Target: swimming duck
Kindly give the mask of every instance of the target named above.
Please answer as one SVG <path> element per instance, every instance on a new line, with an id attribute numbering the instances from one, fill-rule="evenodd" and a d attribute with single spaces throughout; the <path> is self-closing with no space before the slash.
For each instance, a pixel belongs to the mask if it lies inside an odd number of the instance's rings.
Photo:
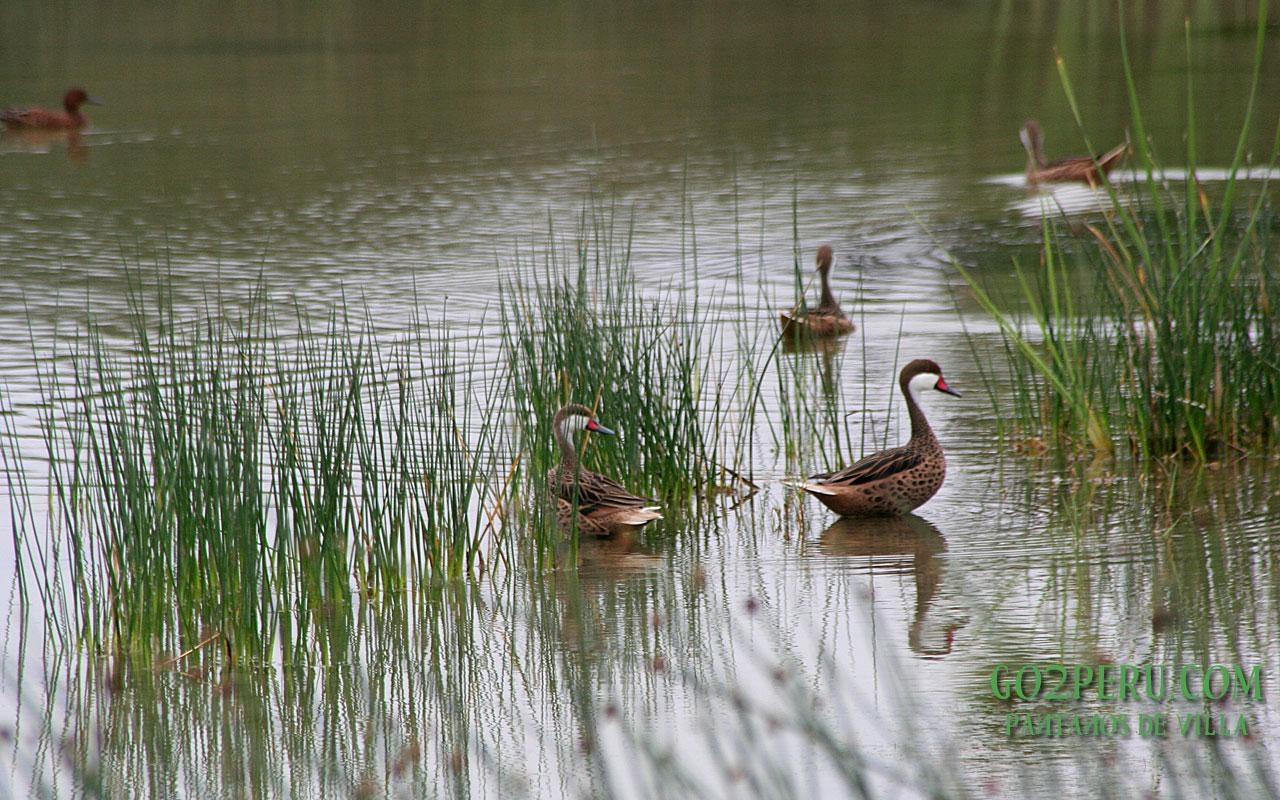
<path id="1" fill-rule="evenodd" d="M 898 383 L 906 401 L 913 434 L 906 445 L 875 453 L 842 470 L 811 476 L 798 487 L 813 495 L 836 513 L 846 516 L 892 516 L 906 514 L 929 500 L 942 485 L 946 470 L 944 453 L 918 403 L 920 390 L 932 389 L 956 396 L 961 394 L 948 386 L 938 365 L 932 360 L 918 359 L 910 362 L 901 371 Z"/>
<path id="2" fill-rule="evenodd" d="M 663 518 L 652 500 L 634 495 L 619 483 L 605 476 L 580 467 L 572 438 L 573 432 L 585 430 L 606 435 L 615 435 L 613 431 L 599 424 L 593 417 L 589 409 L 579 404 L 569 404 L 559 410 L 553 420 L 553 431 L 561 453 L 561 463 L 549 470 L 547 478 L 550 495 L 556 500 L 558 522 L 566 531 L 576 524 L 580 531 L 597 536 L 609 536 L 641 527 L 650 521 Z"/>
<path id="3" fill-rule="evenodd" d="M 1104 176 L 1114 168 L 1129 148 L 1126 142 L 1096 157 L 1080 156 L 1063 158 L 1046 164 L 1042 151 L 1043 133 L 1037 121 L 1028 119 L 1021 130 L 1020 137 L 1028 156 L 1026 175 L 1027 184 L 1035 186 L 1040 183 L 1082 181 L 1092 186 L 1097 183 L 1100 175 Z"/>
<path id="4" fill-rule="evenodd" d="M 816 258 L 817 270 L 820 276 L 822 292 L 819 306 L 804 315 L 796 315 L 794 311 L 780 313 L 781 330 L 784 337 L 796 339 L 806 336 L 813 338 L 826 338 L 839 336 L 852 332 L 855 327 L 854 323 L 845 315 L 831 290 L 829 283 L 829 274 L 833 259 L 833 251 L 829 245 L 824 244 L 818 249 Z"/>
<path id="5" fill-rule="evenodd" d="M 73 88 L 65 94 L 63 101 L 65 112 L 43 108 L 11 108 L 0 111 L 0 122 L 10 129 L 41 129 L 76 130 L 86 125 L 87 121 L 80 111 L 81 104 L 100 105 L 99 101 L 91 97 L 82 88 Z"/>

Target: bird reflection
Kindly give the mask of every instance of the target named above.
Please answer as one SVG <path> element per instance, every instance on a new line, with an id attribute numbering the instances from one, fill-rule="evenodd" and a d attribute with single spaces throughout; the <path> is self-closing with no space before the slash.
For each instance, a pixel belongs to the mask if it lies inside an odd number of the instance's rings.
<path id="1" fill-rule="evenodd" d="M 575 549 L 567 536 L 556 548 L 557 568 L 552 572 L 555 600 L 552 607 L 559 618 L 557 627 L 566 650 L 592 660 L 600 653 L 604 642 L 612 640 L 614 628 L 632 618 L 631 612 L 618 613 L 617 604 L 642 608 L 648 604 L 653 583 L 662 573 L 667 560 L 642 544 L 636 533 L 621 533 L 609 538 L 581 537 Z M 644 625 L 648 614 L 641 614 L 639 624 Z M 636 641 L 631 637 L 622 637 L 627 641 Z"/>
<path id="2" fill-rule="evenodd" d="M 840 338 L 820 337 L 802 334 L 781 337 L 780 344 L 782 352 L 788 354 L 815 353 L 824 357 L 827 363 L 842 349 L 845 340 Z"/>
<path id="3" fill-rule="evenodd" d="M 60 148 L 65 147 L 67 157 L 72 163 L 83 164 L 88 160 L 88 149 L 79 130 L 69 130 L 24 128 L 12 129 L 6 128 L 0 134 L 0 151 L 44 154 L 51 153 Z"/>
<path id="4" fill-rule="evenodd" d="M 663 557 L 642 544 L 635 532 L 623 532 L 609 538 L 581 537 L 577 550 L 578 575 L 586 588 L 594 588 L 600 585 L 609 585 L 661 569 L 665 562 Z"/>
<path id="5" fill-rule="evenodd" d="M 912 514 L 901 517 L 881 518 L 841 518 L 820 534 L 819 545 L 822 552 L 832 556 L 854 556 L 869 559 L 867 571 L 898 573 L 910 572 L 914 579 L 916 594 L 915 614 L 908 631 L 908 644 L 912 651 L 922 656 L 941 657 L 951 653 L 955 633 L 963 624 L 963 620 L 934 620 L 930 614 L 931 605 L 941 585 L 944 574 L 943 561 L 938 557 L 947 547 L 945 539 L 933 524 L 918 516 Z"/>
<path id="6" fill-rule="evenodd" d="M 831 408 L 838 408 L 840 401 L 838 393 L 840 372 L 837 361 L 842 352 L 845 340 L 837 338 L 820 338 L 809 336 L 800 336 L 792 338 L 784 337 L 781 341 L 782 353 L 799 357 L 812 354 L 822 397 Z M 800 364 L 797 358 L 797 372 Z"/>

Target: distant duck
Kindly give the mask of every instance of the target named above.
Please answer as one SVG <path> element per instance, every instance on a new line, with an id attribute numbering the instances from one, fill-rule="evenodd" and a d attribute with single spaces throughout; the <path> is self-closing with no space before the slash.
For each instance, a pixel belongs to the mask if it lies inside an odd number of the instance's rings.
<path id="1" fill-rule="evenodd" d="M 0 111 L 0 120 L 8 129 L 78 130 L 86 125 L 87 121 L 80 111 L 80 107 L 85 104 L 100 105 L 99 101 L 91 97 L 82 88 L 73 88 L 66 93 L 63 100 L 64 111 L 41 108 L 11 108 Z"/>
<path id="2" fill-rule="evenodd" d="M 1027 120 L 1019 134 L 1028 156 L 1026 178 L 1028 185 L 1050 182 L 1085 182 L 1092 186 L 1098 184 L 1100 175 L 1105 176 L 1117 165 L 1128 149 L 1128 143 L 1120 144 L 1111 150 L 1096 157 L 1082 156 L 1069 157 L 1046 163 L 1043 154 L 1043 132 L 1036 120 Z"/>
<path id="3" fill-rule="evenodd" d="M 803 315 L 798 315 L 793 311 L 780 313 L 780 319 L 782 335 L 789 339 L 837 337 L 852 332 L 855 327 L 854 323 L 845 315 L 830 288 L 829 275 L 833 260 L 833 251 L 829 245 L 824 244 L 818 249 L 816 258 L 817 268 L 821 281 L 821 302 L 816 308 Z"/>
<path id="4" fill-rule="evenodd" d="M 615 435 L 613 431 L 599 424 L 585 405 L 569 404 L 560 409 L 552 420 L 554 434 L 561 453 L 560 464 L 548 471 L 548 488 L 557 505 L 557 519 L 562 528 L 570 530 L 575 524 L 581 532 L 597 536 L 609 536 L 641 527 L 653 520 L 662 518 L 653 500 L 637 496 L 612 479 L 580 467 L 572 438 L 573 432 L 585 430 L 606 435 Z"/>
<path id="5" fill-rule="evenodd" d="M 912 433 L 907 445 L 875 453 L 840 471 L 811 476 L 798 487 L 815 496 L 833 511 L 845 516 L 892 516 L 906 514 L 931 499 L 942 485 L 946 470 L 944 453 L 918 403 L 920 390 L 932 389 L 956 396 L 961 396 L 947 385 L 937 364 L 928 359 L 917 359 L 907 364 L 900 372 L 899 385 L 906 400 Z"/>

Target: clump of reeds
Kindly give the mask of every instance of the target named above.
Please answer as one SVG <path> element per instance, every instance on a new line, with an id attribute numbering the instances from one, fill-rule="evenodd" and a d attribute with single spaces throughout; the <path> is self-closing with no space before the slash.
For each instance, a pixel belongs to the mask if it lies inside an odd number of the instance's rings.
<path id="1" fill-rule="evenodd" d="M 1107 185 L 1113 202 L 1103 221 L 1087 226 L 1086 242 L 1073 241 L 1061 221 L 1046 217 L 1040 263 L 1033 269 L 1019 268 L 1022 293 L 1031 313 L 1023 321 L 1001 308 L 966 271 L 965 276 L 981 301 L 1001 323 L 1009 344 L 1018 412 L 1024 423 L 1059 443 L 1109 452 L 1118 440 L 1143 458 L 1183 455 L 1204 461 L 1232 453 L 1271 450 L 1280 432 L 1280 366 L 1274 356 L 1280 337 L 1280 319 L 1271 300 L 1280 289 L 1271 242 L 1272 215 L 1265 186 L 1249 204 L 1242 202 L 1245 159 L 1262 59 L 1265 25 L 1265 4 L 1257 38 L 1253 91 L 1226 182 L 1212 197 L 1196 179 L 1195 96 L 1188 76 L 1187 177 L 1180 187 L 1167 180 L 1144 127 L 1141 107 L 1126 55 L 1136 174 L 1140 176 L 1131 196 Z M 1087 270 L 1096 291 L 1088 301 L 1071 294 L 1069 276 Z M 1059 70 L 1078 122 L 1080 118 L 1065 68 Z"/>
<path id="2" fill-rule="evenodd" d="M 586 463 L 616 479 L 635 492 L 675 504 L 727 482 L 745 485 L 746 479 L 731 467 L 743 438 L 733 435 L 751 414 L 731 415 L 729 403 L 748 395 L 731 381 L 741 374 L 737 360 L 745 354 L 717 352 L 717 327 L 688 281 L 676 290 L 642 290 L 630 267 L 631 230 L 618 234 L 611 220 L 594 213 L 580 222 L 579 234 L 567 252 L 556 244 L 553 231 L 542 265 L 518 263 L 502 286 L 501 325 L 511 383 L 511 404 L 522 429 L 527 472 L 535 492 L 541 492 L 543 475 L 558 459 L 550 423 L 558 407 L 576 401 L 594 409 L 602 423 L 620 432 L 618 437 L 592 437 Z"/>
<path id="3" fill-rule="evenodd" d="M 182 647 L 217 631 L 236 656 L 262 657 L 278 635 L 285 650 L 313 645 L 307 634 L 316 613 L 340 613 L 357 593 L 397 592 L 439 577 L 473 572 L 493 553 L 484 546 L 496 524 L 505 467 L 493 461 L 507 452 L 493 408 L 501 392 L 502 375 L 485 373 L 478 350 L 462 352 L 446 339 L 401 338 L 389 344 L 368 319 L 339 310 L 318 328 L 300 311 L 285 325 L 261 291 L 240 309 L 219 301 L 198 313 L 179 315 L 160 278 L 154 298 L 137 287 L 132 295 L 131 327 L 124 341 L 108 341 L 92 322 L 66 351 L 42 357 L 41 388 L 46 402 L 42 420 L 54 507 L 43 527 L 20 504 L 13 506 L 24 564 L 24 585 L 36 585 L 57 629 L 73 634 L 91 650 L 141 651 Z M 10 445 L 4 464 L 11 484 L 21 487 L 26 468 Z M 53 601 L 66 586 L 72 606 Z"/>

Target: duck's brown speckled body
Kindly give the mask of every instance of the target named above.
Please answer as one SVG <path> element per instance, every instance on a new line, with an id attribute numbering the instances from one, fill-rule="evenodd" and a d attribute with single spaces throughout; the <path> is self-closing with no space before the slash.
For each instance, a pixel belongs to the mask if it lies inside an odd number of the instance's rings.
<path id="1" fill-rule="evenodd" d="M 817 498 L 832 510 L 844 516 L 890 516 L 906 514 L 931 499 L 941 486 L 945 477 L 946 465 L 943 451 L 918 403 L 916 392 L 925 387 L 954 395 L 960 394 L 947 385 L 937 364 L 931 360 L 917 359 L 906 365 L 900 373 L 899 384 L 907 404 L 913 434 L 906 445 L 875 453 L 840 471 L 811 476 L 800 487 Z"/>
<path id="2" fill-rule="evenodd" d="M 609 536 L 641 527 L 654 519 L 661 519 L 653 500 L 635 495 L 614 480 L 581 467 L 571 434 L 579 429 L 613 436 L 612 431 L 595 421 L 589 409 L 579 404 L 571 404 L 559 409 L 553 420 L 553 429 L 561 454 L 561 463 L 549 471 L 547 476 L 549 493 L 556 503 L 557 521 L 564 530 L 571 530 L 575 527 L 584 534 L 596 536 Z"/>
<path id="3" fill-rule="evenodd" d="M 1046 162 L 1042 151 L 1044 134 L 1036 120 L 1027 120 L 1019 134 L 1028 156 L 1026 172 L 1027 183 L 1032 186 L 1048 182 L 1085 182 L 1093 186 L 1116 166 L 1128 150 L 1128 144 L 1122 144 L 1096 157 L 1084 156 L 1067 157 L 1050 162 Z"/>
<path id="4" fill-rule="evenodd" d="M 822 291 L 820 304 L 806 314 L 797 314 L 793 311 L 780 313 L 780 323 L 783 336 L 791 339 L 836 337 L 852 332 L 855 326 L 852 320 L 844 313 L 830 288 L 829 275 L 833 260 L 833 252 L 831 246 L 823 244 L 818 250 L 816 260 Z"/>

